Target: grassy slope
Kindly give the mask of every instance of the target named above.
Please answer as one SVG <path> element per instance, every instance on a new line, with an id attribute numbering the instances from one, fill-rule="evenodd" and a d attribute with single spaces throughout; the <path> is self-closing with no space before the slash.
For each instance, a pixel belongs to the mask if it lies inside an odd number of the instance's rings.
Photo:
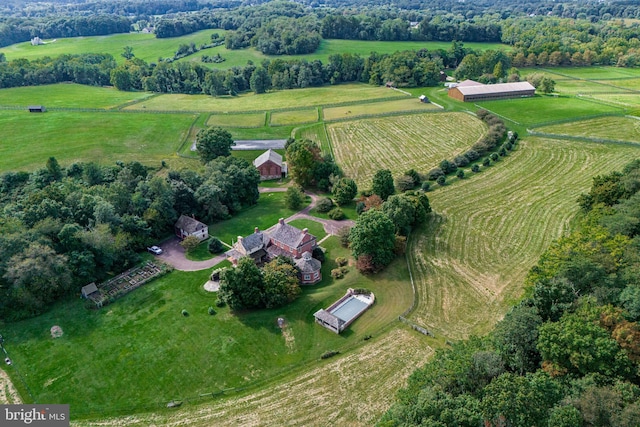
<path id="1" fill-rule="evenodd" d="M 0 146 L 0 171 L 34 168 L 44 166 L 47 158 L 53 155 L 64 166 L 76 161 L 96 161 L 106 164 L 111 164 L 117 160 L 128 161 L 137 160 L 150 165 L 159 165 L 161 160 L 172 157 L 195 116 L 184 114 L 166 115 L 111 113 L 48 112 L 36 115 L 21 111 L 4 111 L 0 116 L 0 128 L 7 137 Z"/>
<path id="2" fill-rule="evenodd" d="M 201 289 L 208 276 L 208 271 L 193 273 L 174 272 L 141 288 L 99 311 L 86 310 L 78 299 L 65 300 L 43 316 L 6 326 L 3 330 L 9 352 L 20 364 L 28 385 L 38 401 L 70 403 L 75 418 L 161 408 L 171 399 L 199 401 L 199 394 L 235 387 L 264 386 L 275 376 L 285 375 L 292 370 L 316 365 L 320 355 L 329 350 L 348 350 L 360 345 L 364 336 L 377 333 L 392 322 L 411 302 L 412 294 L 403 260 L 398 260 L 380 278 L 363 277 L 352 268 L 344 279 L 334 282 L 329 273 L 335 265 L 332 259 L 348 253 L 333 238 L 326 242 L 330 256 L 323 266 L 324 281 L 306 289 L 296 302 L 279 309 L 231 314 L 228 308 L 218 308 L 215 316 L 207 315 L 207 307 L 214 304 L 215 296 Z M 314 324 L 312 313 L 341 297 L 347 288 L 355 286 L 369 288 L 375 292 L 378 303 L 340 336 Z M 52 325 L 60 325 L 66 335 L 53 341 L 48 331 Z M 278 329 L 276 319 L 283 316 L 289 324 L 285 334 Z M 188 318 L 181 315 L 182 308 L 190 312 Z"/>
<path id="3" fill-rule="evenodd" d="M 640 149 L 622 145 L 608 145 L 528 138 L 518 145 L 518 149 L 499 163 L 480 173 L 453 186 L 428 193 L 435 213 L 432 223 L 415 236 L 413 247 L 413 271 L 420 297 L 418 307 L 412 316 L 415 321 L 439 333 L 457 339 L 472 333 L 485 333 L 520 295 L 525 274 L 551 242 L 565 232 L 577 210 L 576 197 L 588 189 L 592 176 L 619 169 L 630 159 L 640 154 Z"/>
<path id="4" fill-rule="evenodd" d="M 10 88 L 0 90 L 0 106 L 16 106 L 43 105 L 48 108 L 103 108 L 110 109 L 131 101 L 145 99 L 153 94 L 143 92 L 124 92 L 111 88 L 87 86 L 75 84 L 55 84 L 51 85 Z"/>
<path id="5" fill-rule="evenodd" d="M 573 122 L 541 127 L 536 129 L 538 131 L 551 134 L 568 135 L 590 138 L 599 138 L 640 143 L 640 120 L 627 117 L 603 117 L 593 119 Z"/>

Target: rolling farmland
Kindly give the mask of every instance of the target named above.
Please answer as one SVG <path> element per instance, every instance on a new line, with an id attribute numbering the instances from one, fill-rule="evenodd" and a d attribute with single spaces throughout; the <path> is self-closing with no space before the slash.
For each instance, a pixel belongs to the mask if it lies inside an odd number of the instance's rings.
<path id="1" fill-rule="evenodd" d="M 428 193 L 435 213 L 433 222 L 416 234 L 411 246 L 413 275 L 418 289 L 419 303 L 411 318 L 419 324 L 453 339 L 459 339 L 469 335 L 486 333 L 513 303 L 521 296 L 524 277 L 550 243 L 567 231 L 571 221 L 577 211 L 576 199 L 579 194 L 588 190 L 593 176 L 619 169 L 631 159 L 640 154 L 640 149 L 632 146 L 527 138 L 505 159 L 481 173 L 450 187 Z"/>
<path id="2" fill-rule="evenodd" d="M 600 138 L 604 139 L 640 143 L 640 119 L 636 119 L 629 117 L 603 117 L 592 119 L 541 127 L 535 130 L 550 134 L 567 135 L 587 138 Z"/>
<path id="3" fill-rule="evenodd" d="M 374 173 L 379 169 L 390 169 L 395 176 L 411 168 L 424 172 L 436 166 L 442 159 L 449 158 L 470 148 L 484 132 L 486 127 L 481 121 L 468 114 L 462 113 L 440 113 L 434 114 L 412 115 L 337 123 L 326 125 L 336 159 L 347 175 L 355 179 L 360 189 L 370 185 Z"/>
<path id="4" fill-rule="evenodd" d="M 375 102 L 327 108 L 323 108 L 323 116 L 326 121 L 331 121 L 355 118 L 360 116 L 394 114 L 402 112 L 419 111 L 430 111 L 439 110 L 438 107 L 430 103 L 422 103 L 416 97 L 396 100 L 379 102 Z"/>

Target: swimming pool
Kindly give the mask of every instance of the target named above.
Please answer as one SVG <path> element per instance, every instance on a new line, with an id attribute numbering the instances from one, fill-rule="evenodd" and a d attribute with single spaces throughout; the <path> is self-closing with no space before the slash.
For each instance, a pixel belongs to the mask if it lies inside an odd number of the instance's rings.
<path id="1" fill-rule="evenodd" d="M 359 299 L 355 296 L 351 296 L 341 304 L 334 309 L 329 312 L 346 323 L 360 315 L 360 313 L 367 309 L 369 305 L 365 302 Z"/>

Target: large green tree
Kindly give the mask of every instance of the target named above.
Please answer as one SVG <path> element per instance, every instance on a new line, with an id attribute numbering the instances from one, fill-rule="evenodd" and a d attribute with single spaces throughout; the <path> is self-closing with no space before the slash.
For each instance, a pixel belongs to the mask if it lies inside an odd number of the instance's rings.
<path id="1" fill-rule="evenodd" d="M 262 270 L 264 288 L 263 299 L 264 307 L 269 308 L 280 307 L 296 299 L 301 294 L 301 289 L 299 284 L 298 271 L 289 258 L 282 257 L 279 257 L 266 264 Z"/>
<path id="2" fill-rule="evenodd" d="M 212 160 L 222 156 L 229 156 L 231 153 L 231 147 L 235 145 L 231 134 L 227 131 L 219 127 L 211 127 L 209 128 L 200 130 L 197 135 L 196 147 L 203 163 L 207 163 Z"/>
<path id="3" fill-rule="evenodd" d="M 382 200 L 386 200 L 389 196 L 395 193 L 394 181 L 390 170 L 384 169 L 377 171 L 374 175 L 372 185 L 372 192 L 376 194 L 382 198 Z"/>
<path id="4" fill-rule="evenodd" d="M 295 182 L 304 189 L 313 184 L 314 180 L 314 171 L 316 164 L 322 161 L 321 151 L 317 144 L 312 141 L 304 139 L 302 140 L 295 140 L 289 144 L 286 149 L 286 157 L 290 175 Z"/>
<path id="5" fill-rule="evenodd" d="M 263 296 L 263 285 L 262 274 L 251 257 L 244 257 L 239 260 L 236 268 L 230 268 L 223 271 L 220 283 L 219 298 L 228 304 L 231 309 L 236 310 L 256 308 L 261 307 Z"/>
<path id="6" fill-rule="evenodd" d="M 383 212 L 377 209 L 372 209 L 363 213 L 358 219 L 355 226 L 350 230 L 350 242 L 354 257 L 369 256 L 373 264 L 374 270 L 379 270 L 385 267 L 392 262 L 395 256 L 394 250 L 395 246 L 395 227 L 391 219 Z"/>
<path id="7" fill-rule="evenodd" d="M 343 177 L 334 183 L 332 190 L 332 194 L 335 201 L 338 205 L 344 205 L 352 201 L 357 193 L 357 185 L 353 179 Z"/>

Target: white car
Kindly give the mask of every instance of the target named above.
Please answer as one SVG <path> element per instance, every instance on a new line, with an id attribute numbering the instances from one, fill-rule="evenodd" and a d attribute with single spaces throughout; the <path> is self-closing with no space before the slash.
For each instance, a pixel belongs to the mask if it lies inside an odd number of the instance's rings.
<path id="1" fill-rule="evenodd" d="M 147 248 L 148 251 L 156 255 L 159 255 L 163 253 L 163 251 L 160 247 L 156 246 L 152 246 Z"/>

